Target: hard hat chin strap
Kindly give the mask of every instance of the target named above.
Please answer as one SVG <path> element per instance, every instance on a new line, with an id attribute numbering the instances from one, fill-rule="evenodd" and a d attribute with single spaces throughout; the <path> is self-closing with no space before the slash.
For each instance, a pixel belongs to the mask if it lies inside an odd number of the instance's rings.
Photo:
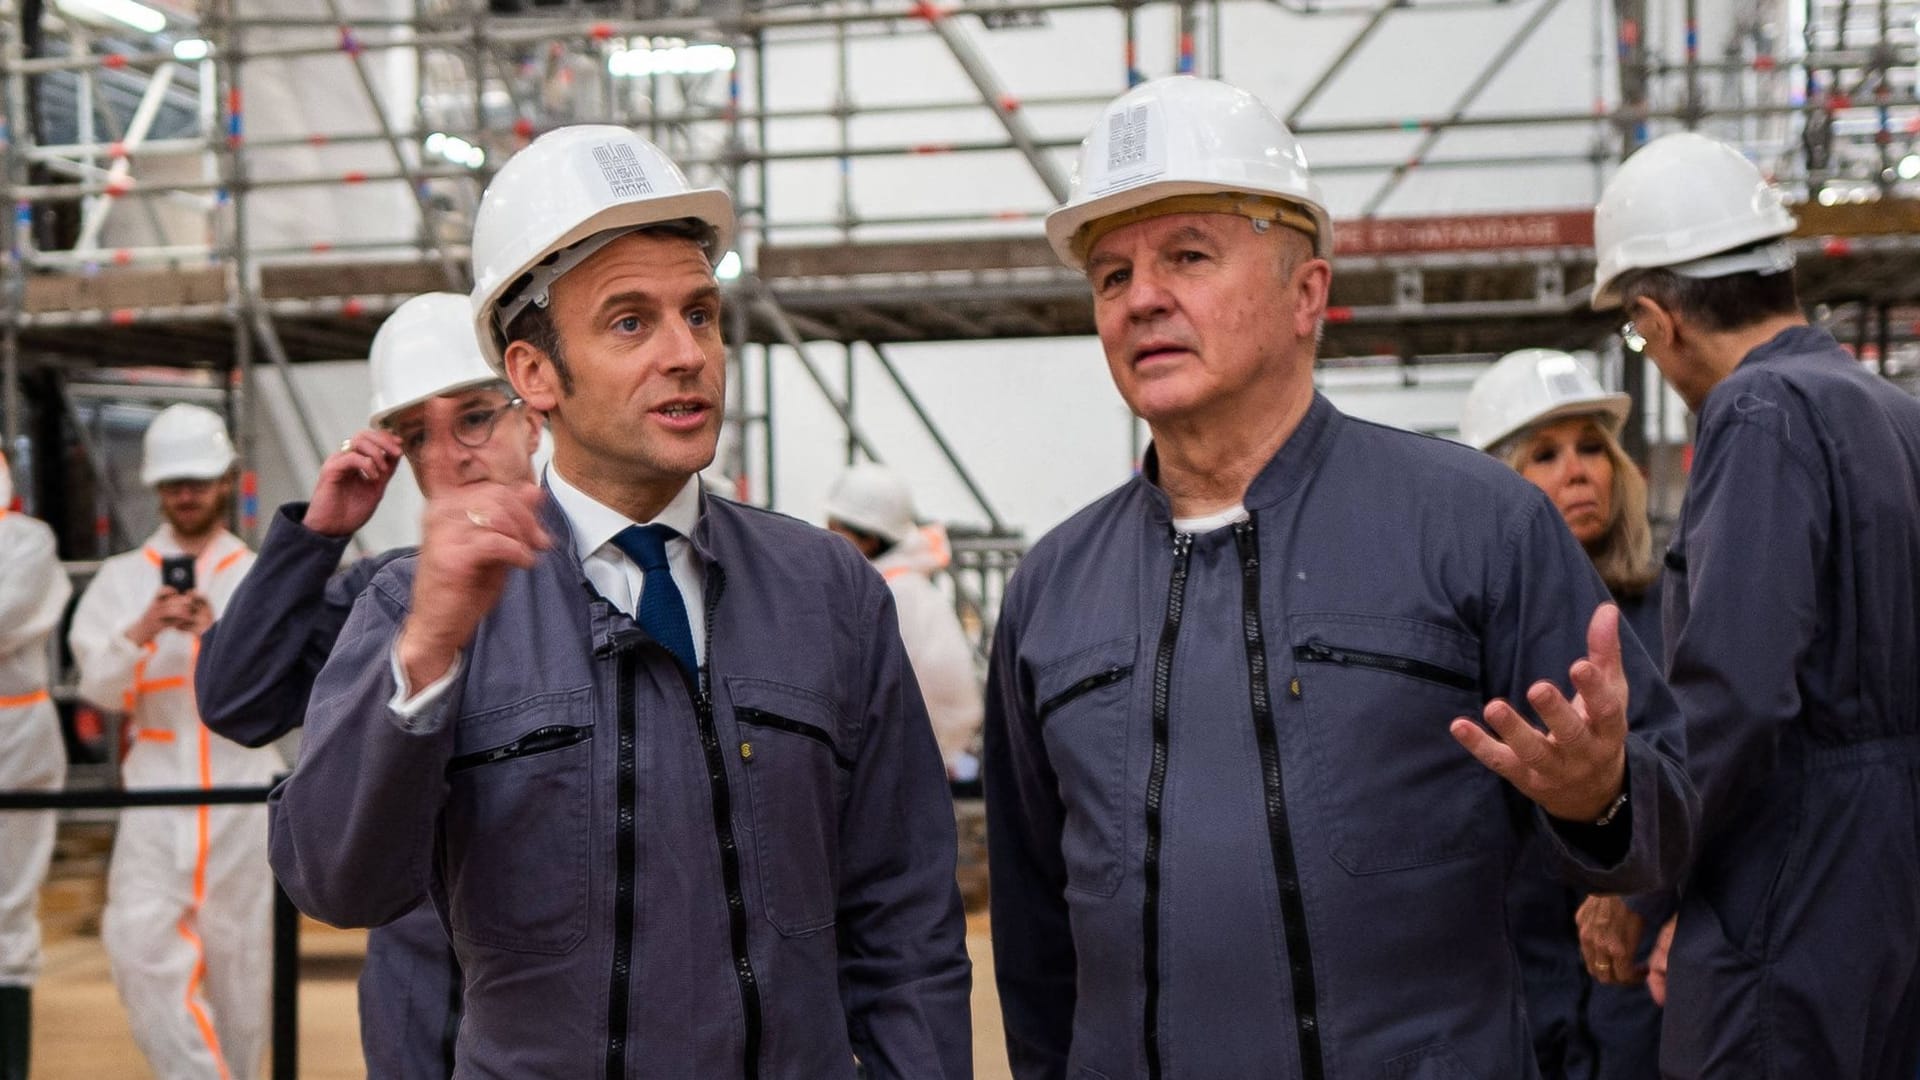
<path id="1" fill-rule="evenodd" d="M 1314 217 L 1300 205 L 1269 196 L 1232 192 L 1175 195 L 1098 218 L 1085 224 L 1071 242 L 1075 253 L 1082 260 L 1101 238 L 1126 225 L 1156 217 L 1187 213 L 1222 213 L 1248 218 L 1262 231 L 1272 224 L 1283 225 L 1302 233 L 1311 240 L 1318 241 L 1319 227 Z"/>
<path id="2" fill-rule="evenodd" d="M 1764 277 L 1790 270 L 1795 264 L 1795 256 L 1787 240 L 1782 239 L 1774 243 L 1738 252 L 1715 255 L 1666 267 L 1671 272 L 1688 278 L 1701 279 L 1717 278 L 1745 272 L 1757 272 Z"/>

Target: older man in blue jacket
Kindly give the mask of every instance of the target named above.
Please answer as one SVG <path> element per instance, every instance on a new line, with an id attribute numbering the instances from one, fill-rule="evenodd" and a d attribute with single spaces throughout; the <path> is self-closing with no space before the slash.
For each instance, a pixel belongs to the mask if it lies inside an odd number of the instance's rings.
<path id="1" fill-rule="evenodd" d="M 421 554 L 383 569 L 360 600 L 315 688 L 300 763 L 273 802 L 273 866 L 302 909 L 337 923 L 376 923 L 398 916 L 423 880 L 450 928 L 467 984 L 456 1077 L 744 1077 L 750 1080 L 851 1080 L 858 1061 L 875 1080 L 959 1080 L 970 1075 L 969 974 L 954 867 L 955 835 L 944 775 L 883 580 L 844 542 L 806 524 L 704 495 L 695 474 L 711 461 L 722 417 L 724 361 L 713 259 L 728 246 L 735 219 L 724 192 L 693 189 L 659 149 L 622 127 L 580 126 L 547 133 L 506 164 L 484 196 L 474 235 L 476 325 L 490 360 L 549 422 L 556 452 L 544 486 L 474 485 L 430 500 Z"/>
<path id="2" fill-rule="evenodd" d="M 1560 874 L 1598 890 L 1664 883 L 1689 854 L 1698 804 L 1680 766 L 1679 716 L 1650 659 L 1622 626 L 1589 562 L 1543 494 L 1510 471 L 1466 448 L 1345 418 L 1312 389 L 1312 360 L 1330 280 L 1331 224 L 1290 132 L 1259 100 L 1223 84 L 1180 76 L 1141 85 L 1111 104 L 1084 145 L 1073 198 L 1047 222 L 1057 253 L 1087 273 L 1111 375 L 1155 439 L 1141 474 L 1044 537 L 1011 582 L 996 635 L 985 735 L 996 963 L 1011 1058 L 1019 1080 L 1535 1077 L 1506 903 L 1514 859 L 1531 834 L 1544 837 Z M 1563 672 L 1578 692 L 1571 701 L 1547 678 Z M 1526 721 L 1507 698 L 1531 704 L 1543 724 Z"/>

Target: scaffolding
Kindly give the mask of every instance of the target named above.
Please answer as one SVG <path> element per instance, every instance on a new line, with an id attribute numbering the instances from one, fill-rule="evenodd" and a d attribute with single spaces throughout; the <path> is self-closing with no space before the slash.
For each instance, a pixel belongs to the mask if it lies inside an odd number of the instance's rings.
<path id="1" fill-rule="evenodd" d="M 1091 112 L 1150 68 L 1223 75 L 1223 20 L 1240 1 L 999 0 L 696 5 L 682 0 L 410 1 L 407 10 L 253 10 L 253 0 L 209 0 L 145 33 L 87 23 L 79 0 L 0 0 L 6 261 L 0 283 L 0 408 L 15 461 L 33 461 L 23 386 L 28 373 L 143 364 L 197 369 L 223 396 L 247 462 L 259 437 L 257 367 L 362 356 L 380 318 L 409 295 L 468 286 L 465 233 L 491 169 L 541 130 L 581 120 L 621 123 L 647 132 L 694 176 L 735 192 L 744 228 L 730 295 L 729 473 L 743 494 L 775 498 L 773 357 L 793 357 L 844 423 L 849 458 L 884 456 L 831 367 L 869 355 L 932 435 L 992 536 L 1009 528 L 887 354 L 896 343 L 1089 334 L 1093 319 L 1084 281 L 1058 266 L 1038 234 L 1037 220 L 1066 194 L 1066 164 Z M 1698 0 L 1590 0 L 1592 108 L 1500 112 L 1485 99 L 1566 0 L 1358 0 L 1281 6 L 1298 17 L 1337 21 L 1343 34 L 1286 112 L 1303 142 L 1363 151 L 1315 155 L 1318 175 L 1362 186 L 1356 216 L 1337 225 L 1335 292 L 1324 351 L 1333 363 L 1490 355 L 1524 345 L 1595 347 L 1614 329 L 1585 304 L 1592 272 L 1591 220 L 1584 207 L 1417 218 L 1395 216 L 1397 197 L 1414 178 L 1450 172 L 1590 168 L 1596 191 L 1610 166 L 1658 130 L 1693 126 L 1740 142 L 1801 200 L 1804 290 L 1886 363 L 1916 329 L 1920 109 L 1912 75 L 1919 53 L 1912 0 L 1734 2 L 1716 55 L 1703 47 Z M 1396 21 L 1454 12 L 1512 11 L 1487 62 L 1422 116 L 1320 119 L 1334 90 Z M 1097 85 L 1019 97 L 982 37 L 1071 16 L 1110 21 L 1119 49 Z M 996 155 L 1019 174 L 1005 206 L 864 211 L 855 183 L 862 164 Z M 255 209 L 288 191 L 381 191 L 409 210 L 385 233 L 263 237 Z M 967 92 L 957 97 L 862 99 L 860 57 L 877 44 L 928 49 L 951 62 Z M 316 82 L 314 93 L 356 102 L 357 124 L 254 131 L 246 106 L 258 86 L 279 90 L 290 64 Z M 317 458 L 326 448 L 291 378 L 298 441 Z M 1530 149 L 1543 131 L 1584 133 L 1578 151 Z M 289 167 L 307 154 L 350 154 L 353 168 Z"/>

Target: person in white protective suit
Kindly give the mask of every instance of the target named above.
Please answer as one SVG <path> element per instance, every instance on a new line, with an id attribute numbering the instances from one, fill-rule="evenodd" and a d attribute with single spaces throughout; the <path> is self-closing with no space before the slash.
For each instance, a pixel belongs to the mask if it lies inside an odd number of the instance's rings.
<path id="1" fill-rule="evenodd" d="M 67 760 L 50 691 L 48 642 L 71 594 L 71 586 L 57 559 L 54 536 L 47 524 L 12 510 L 13 490 L 7 459 L 0 453 L 0 789 L 10 792 L 53 791 L 63 787 Z M 55 814 L 46 812 L 0 812 L 0 1080 L 23 1080 L 28 1074 L 31 1025 L 31 990 L 42 961 L 37 896 L 46 876 L 54 844 Z"/>
<path id="2" fill-rule="evenodd" d="M 220 417 L 201 407 L 175 404 L 157 415 L 144 436 L 141 481 L 157 491 L 164 523 L 137 549 L 106 560 L 81 597 L 68 638 L 80 673 L 80 695 L 97 706 L 125 712 L 123 782 L 128 789 L 236 787 L 268 783 L 283 765 L 273 748 L 247 748 L 214 734 L 200 722 L 192 682 L 200 635 L 219 617 L 255 556 L 224 524 L 236 456 Z M 258 1075 L 269 1031 L 271 879 L 263 805 L 129 808 L 120 817 L 109 873 L 102 938 L 136 1041 L 159 1080 L 249 1080 Z M 182 555 L 192 557 L 192 587 L 182 590 L 163 586 L 162 567 Z"/>
<path id="3" fill-rule="evenodd" d="M 950 779 L 973 780 L 979 775 L 975 747 L 985 708 L 971 649 L 951 604 L 933 583 L 930 576 L 946 567 L 952 558 L 945 531 L 937 525 L 918 526 L 909 489 L 895 472 L 877 463 L 861 463 L 844 472 L 829 491 L 826 509 L 829 529 L 849 539 L 885 578 L 895 599 L 901 636 L 917 679 Z"/>

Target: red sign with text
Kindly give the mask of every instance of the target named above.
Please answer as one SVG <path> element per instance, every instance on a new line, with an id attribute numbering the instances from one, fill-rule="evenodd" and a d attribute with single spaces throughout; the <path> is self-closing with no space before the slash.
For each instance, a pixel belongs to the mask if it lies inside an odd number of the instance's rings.
<path id="1" fill-rule="evenodd" d="M 1385 218 L 1335 222 L 1335 252 L 1336 256 L 1395 255 L 1593 246 L 1593 216 L 1590 210 L 1569 211 L 1414 218 Z"/>

